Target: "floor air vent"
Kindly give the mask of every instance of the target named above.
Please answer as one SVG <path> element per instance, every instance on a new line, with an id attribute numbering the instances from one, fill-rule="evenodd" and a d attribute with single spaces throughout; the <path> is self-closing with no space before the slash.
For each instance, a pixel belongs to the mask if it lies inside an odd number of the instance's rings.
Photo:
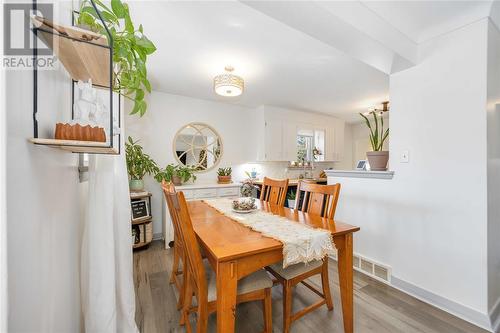
<path id="1" fill-rule="evenodd" d="M 354 269 L 372 277 L 383 282 L 390 283 L 391 271 L 389 267 L 382 265 L 371 260 L 363 257 L 357 254 L 354 254 L 353 259 L 353 265 Z M 336 253 L 330 257 L 337 260 L 337 253 Z"/>

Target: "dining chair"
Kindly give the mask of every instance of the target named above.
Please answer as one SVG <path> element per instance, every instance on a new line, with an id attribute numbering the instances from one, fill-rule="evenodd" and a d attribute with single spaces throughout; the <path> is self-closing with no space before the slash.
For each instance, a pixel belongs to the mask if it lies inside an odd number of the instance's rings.
<path id="1" fill-rule="evenodd" d="M 180 268 L 182 262 L 183 268 L 186 260 L 183 248 L 184 248 L 182 243 L 183 241 L 180 235 L 178 216 L 175 212 L 172 201 L 172 197 L 167 193 L 176 193 L 175 188 L 173 184 L 162 181 L 162 186 L 167 204 L 173 227 L 174 231 L 174 237 L 173 258 L 172 269 L 170 279 L 170 284 L 174 284 L 177 289 L 179 293 L 179 299 L 177 304 L 177 308 L 180 309 L 183 303 L 185 279 L 186 277 L 182 270 Z M 182 281 L 178 280 L 178 275 L 182 275 Z"/>
<path id="2" fill-rule="evenodd" d="M 303 181 L 299 181 L 297 189 L 297 195 L 295 203 L 295 209 L 330 219 L 334 219 L 337 204 L 341 187 L 340 183 L 329 185 L 320 185 Z"/>
<path id="3" fill-rule="evenodd" d="M 197 323 L 197 333 L 207 332 L 208 315 L 216 311 L 217 307 L 217 297 L 216 274 L 211 267 L 208 261 L 203 262 L 199 245 L 192 223 L 185 198 L 182 192 L 176 193 L 173 186 L 168 186 L 165 195 L 169 196 L 175 213 L 178 217 L 179 235 L 182 241 L 186 258 L 184 273 L 187 277 L 184 289 L 184 301 L 181 315 L 186 326 L 186 331 L 191 333 L 192 329 L 188 318 L 190 313 L 196 313 Z M 272 310 L 271 289 L 273 284 L 272 280 L 267 274 L 265 270 L 260 270 L 243 278 L 238 281 L 237 296 L 237 303 L 261 300 L 263 304 L 264 328 L 266 333 L 272 333 Z M 196 306 L 192 306 L 192 298 L 194 294 L 196 301 Z"/>
<path id="4" fill-rule="evenodd" d="M 333 303 L 330 290 L 328 271 L 328 257 L 323 259 L 311 262 L 307 264 L 296 264 L 283 269 L 282 262 L 265 267 L 277 280 L 283 286 L 283 332 L 288 333 L 292 323 L 308 313 L 316 309 L 325 304 L 329 311 L 333 310 Z M 297 197 L 295 205 L 295 209 L 311 214 L 319 215 L 333 220 L 340 190 L 340 184 L 330 185 L 318 185 L 300 181 L 297 190 Z M 320 300 L 295 313 L 292 313 L 292 288 L 301 283 L 320 297 Z M 304 280 L 316 275 L 321 275 L 322 287 L 322 291 L 318 290 Z M 301 199 L 301 192 L 305 192 Z"/>
<path id="5" fill-rule="evenodd" d="M 288 187 L 289 179 L 279 180 L 272 179 L 270 178 L 264 177 L 260 196 L 260 200 L 281 206 L 285 206 L 284 205 L 286 198 Z"/>

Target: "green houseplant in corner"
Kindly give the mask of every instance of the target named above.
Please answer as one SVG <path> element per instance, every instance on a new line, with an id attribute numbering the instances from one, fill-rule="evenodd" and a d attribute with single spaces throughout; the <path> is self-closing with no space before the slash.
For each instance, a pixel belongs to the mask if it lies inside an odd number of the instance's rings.
<path id="1" fill-rule="evenodd" d="M 99 0 L 93 0 L 99 11 L 106 26 L 105 28 L 97 13 L 89 0 L 83 0 L 80 7 L 79 14 L 77 18 L 77 24 L 108 37 L 107 27 L 113 39 L 113 53 L 114 73 L 112 85 L 114 90 L 135 103 L 131 113 L 143 116 L 148 106 L 144 100 L 145 91 L 151 93 L 151 85 L 147 77 L 147 72 L 146 67 L 147 57 L 156 51 L 155 45 L 145 36 L 142 24 L 136 29 L 131 18 L 128 5 L 120 0 L 111 0 L 111 9 Z"/>
<path id="2" fill-rule="evenodd" d="M 371 152 L 367 152 L 367 158 L 370 166 L 370 170 L 377 171 L 386 171 L 389 157 L 389 152 L 383 150 L 384 143 L 388 137 L 389 133 L 389 127 L 384 132 L 384 121 L 382 115 L 378 116 L 377 112 L 372 112 L 369 114 L 373 116 L 373 125 L 367 116 L 361 113 L 360 114 L 363 118 L 367 126 L 370 131 L 369 137 L 372 150 Z"/>
<path id="3" fill-rule="evenodd" d="M 152 175 L 156 175 L 160 171 L 155 161 L 147 154 L 143 152 L 143 147 L 138 144 L 138 141 L 134 141 L 129 135 L 127 143 L 126 141 L 126 160 L 127 168 L 129 176 L 129 186 L 130 190 L 135 191 L 140 191 L 144 189 L 144 184 L 143 179 L 146 174 Z"/>

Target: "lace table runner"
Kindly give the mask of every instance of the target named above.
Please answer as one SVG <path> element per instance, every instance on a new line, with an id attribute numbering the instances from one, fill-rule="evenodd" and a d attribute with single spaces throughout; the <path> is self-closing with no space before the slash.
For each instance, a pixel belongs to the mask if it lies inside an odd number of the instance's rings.
<path id="1" fill-rule="evenodd" d="M 255 231 L 259 232 L 266 236 L 273 238 L 283 243 L 283 267 L 299 263 L 307 263 L 315 260 L 319 260 L 334 253 L 334 245 L 331 233 L 327 230 L 314 228 L 288 219 L 284 217 L 260 210 L 246 214 L 242 214 L 232 211 L 232 200 L 220 198 L 222 199 L 207 199 L 203 201 L 223 214 Z"/>

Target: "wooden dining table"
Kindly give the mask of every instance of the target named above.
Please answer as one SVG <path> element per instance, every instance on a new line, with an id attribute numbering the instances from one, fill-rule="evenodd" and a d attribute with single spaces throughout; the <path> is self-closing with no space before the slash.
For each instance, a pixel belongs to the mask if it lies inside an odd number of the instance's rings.
<path id="1" fill-rule="evenodd" d="M 283 244 L 277 240 L 264 236 L 260 233 L 250 229 L 221 213 L 204 202 L 198 201 L 188 201 L 188 207 L 195 232 L 208 260 L 216 273 L 217 285 L 217 333 L 234 332 L 237 289 L 238 280 L 264 267 L 283 260 Z M 361 229 L 358 227 L 287 208 L 281 207 L 256 200 L 259 209 L 314 227 L 329 230 L 332 234 L 334 242 L 338 252 L 338 268 L 344 329 L 346 333 L 353 333 L 353 233 Z"/>

